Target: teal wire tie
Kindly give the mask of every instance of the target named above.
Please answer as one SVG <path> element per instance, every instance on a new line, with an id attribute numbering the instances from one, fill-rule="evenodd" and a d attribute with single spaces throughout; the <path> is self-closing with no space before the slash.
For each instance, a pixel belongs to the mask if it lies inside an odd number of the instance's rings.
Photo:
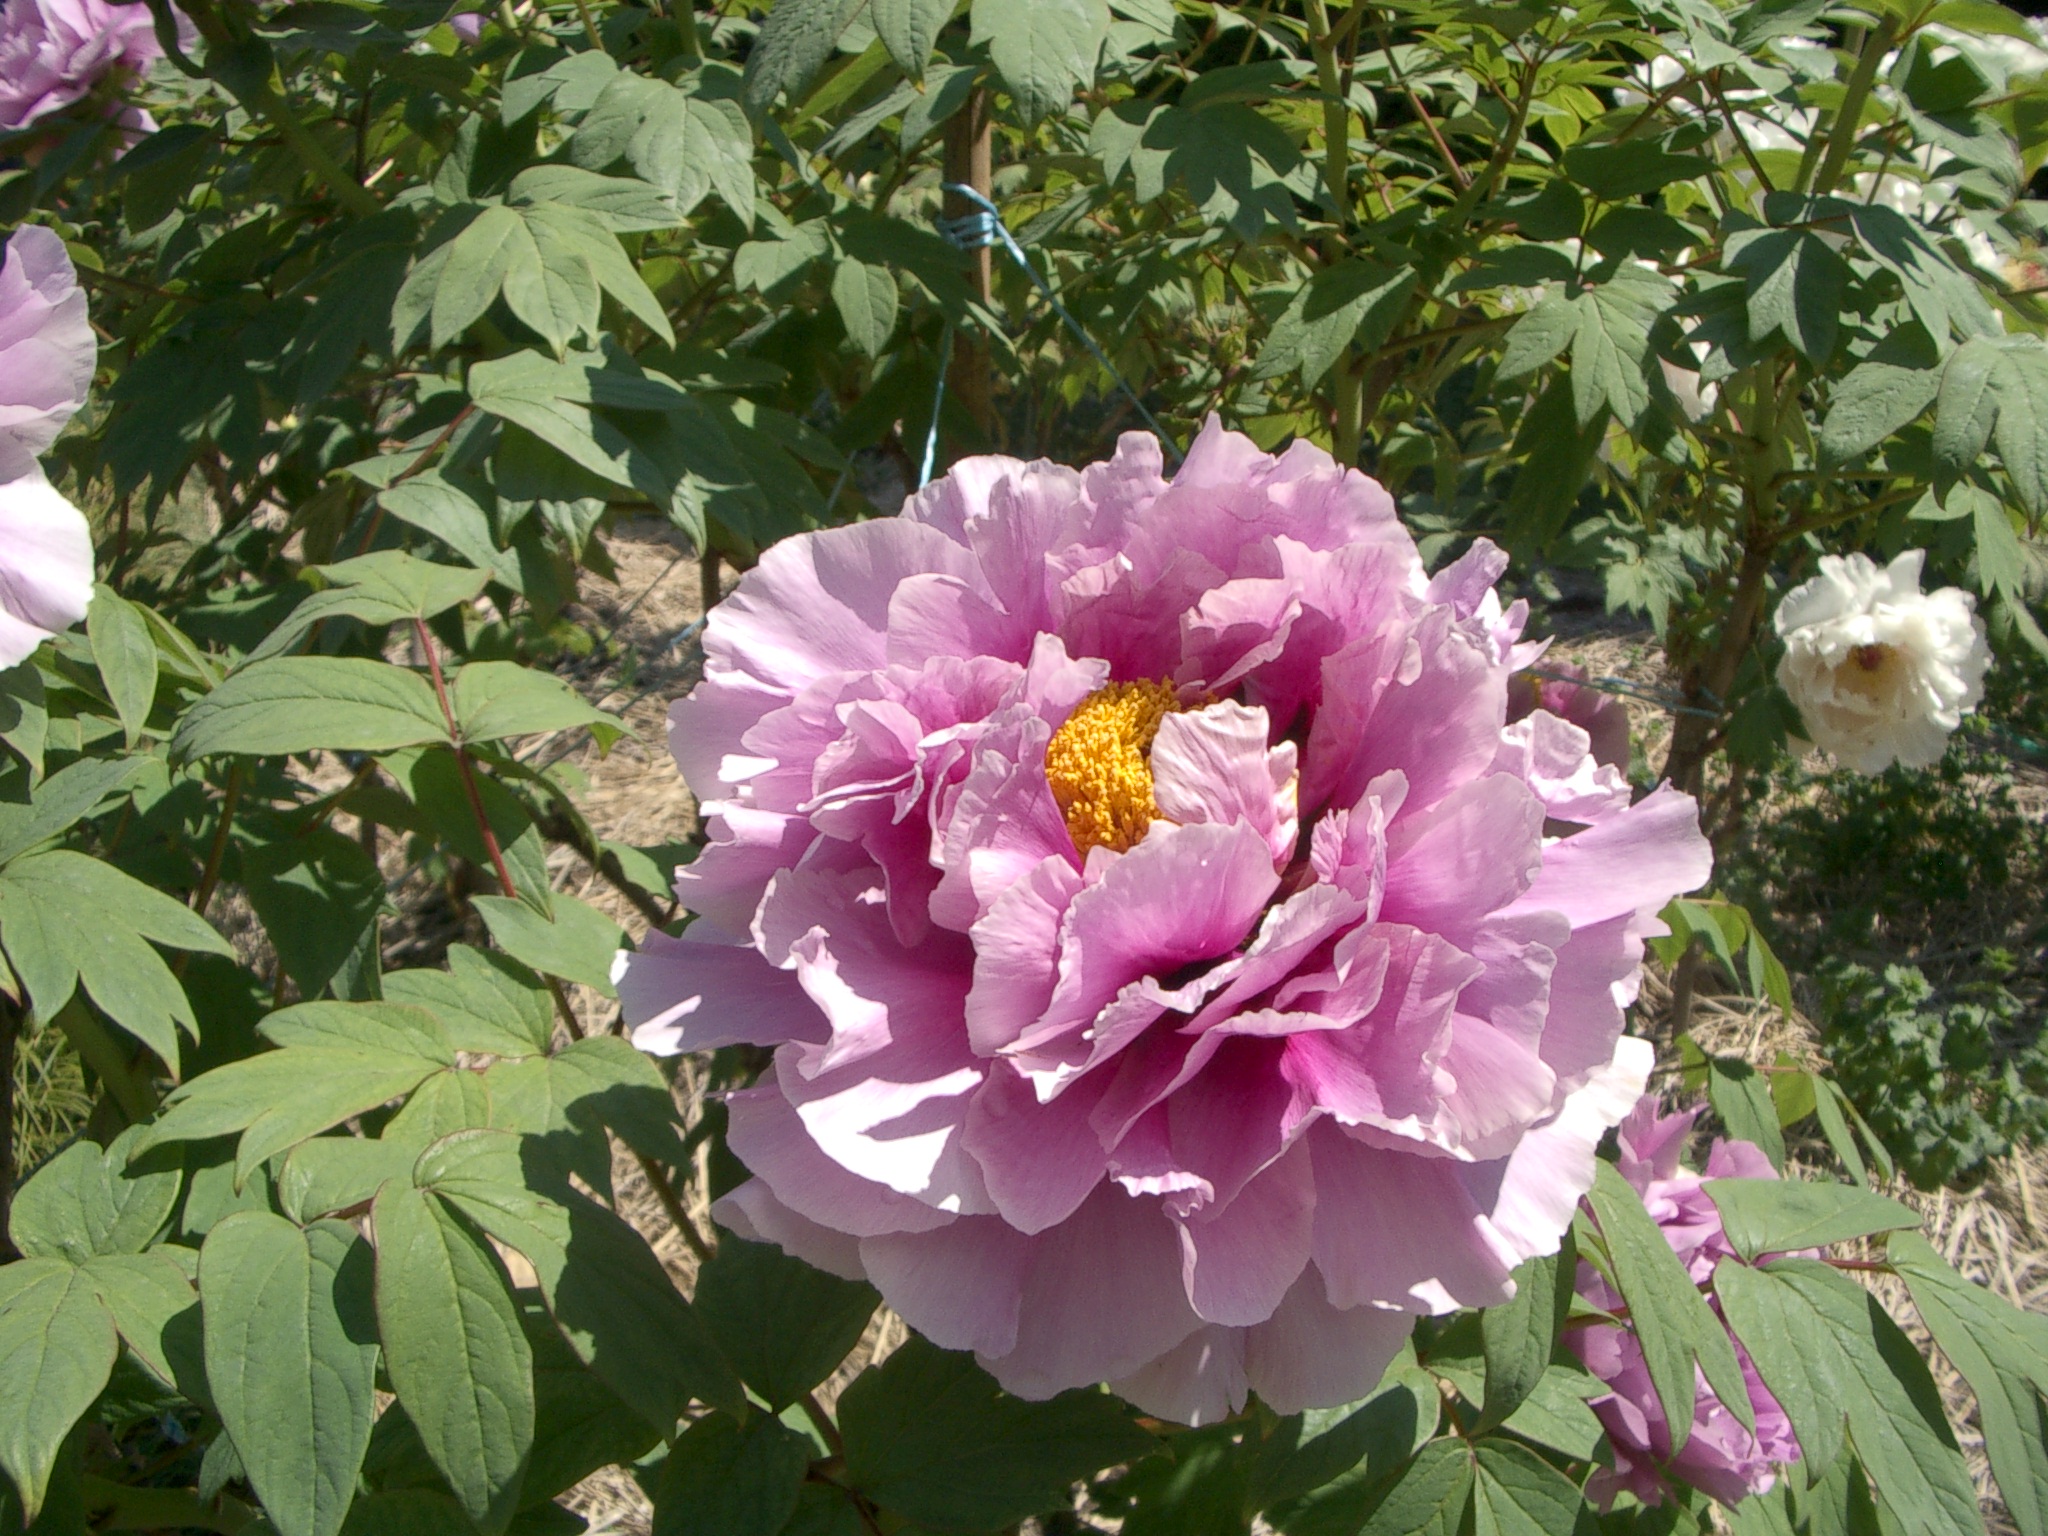
<path id="1" fill-rule="evenodd" d="M 976 211 L 956 219 L 938 219 L 936 227 L 943 238 L 957 249 L 971 251 L 1000 244 L 1131 404 L 1177 465 L 1184 457 L 1175 439 L 1160 423 L 1034 265 L 1004 223 L 993 203 L 970 186 L 946 181 L 941 188 L 976 205 Z M 935 401 L 920 474 L 919 489 L 929 483 L 935 458 L 939 417 L 944 395 L 952 329 L 949 324 L 941 357 Z"/>

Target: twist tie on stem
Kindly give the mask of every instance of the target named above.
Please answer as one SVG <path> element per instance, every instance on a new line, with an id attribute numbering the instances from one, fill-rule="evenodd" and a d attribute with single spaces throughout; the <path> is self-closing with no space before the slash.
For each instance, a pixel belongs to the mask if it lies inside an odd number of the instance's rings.
<path id="1" fill-rule="evenodd" d="M 1064 303 L 1004 224 L 995 206 L 977 190 L 959 182 L 944 182 L 941 188 L 975 205 L 975 211 L 960 217 L 935 221 L 939 235 L 958 250 L 969 251 L 1001 245 L 1069 329 L 1132 405 L 1166 450 L 1176 466 L 1184 457 L 1177 443 Z M 932 415 L 918 481 L 920 490 L 930 481 L 935 458 L 938 424 L 944 396 L 953 327 L 949 324 L 944 338 Z"/>

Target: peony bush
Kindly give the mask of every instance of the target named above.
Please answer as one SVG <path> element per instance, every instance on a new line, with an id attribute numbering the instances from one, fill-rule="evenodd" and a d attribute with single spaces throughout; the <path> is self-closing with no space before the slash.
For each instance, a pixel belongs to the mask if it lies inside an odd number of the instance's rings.
<path id="1" fill-rule="evenodd" d="M 1855 773 L 1982 775 L 1999 690 L 2034 646 L 2047 399 L 2030 180 L 2048 146 L 2048 50 L 1998 5 L 1404 6 L 1080 0 L 255 4 L 247 0 L 6 0 L 0 39 L 0 1530 L 471 1536 L 970 1536 L 1056 1532 L 2047 1533 L 2039 1318 L 1940 1258 L 1894 1191 L 1884 1079 L 1838 1009 L 1809 1057 L 1708 1050 L 1691 1002 L 1732 985 L 1789 1040 L 1831 995 L 1780 960 L 1728 854 L 1812 744 Z M 1577 647 L 1590 593 L 1639 658 L 1614 678 Z M 1963 1165 L 1915 1143 L 1907 1173 Z"/>

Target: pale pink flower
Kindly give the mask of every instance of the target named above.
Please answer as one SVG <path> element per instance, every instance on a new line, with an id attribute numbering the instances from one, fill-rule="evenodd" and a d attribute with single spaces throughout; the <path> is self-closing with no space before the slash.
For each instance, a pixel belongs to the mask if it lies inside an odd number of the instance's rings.
<path id="1" fill-rule="evenodd" d="M 1604 1509 L 1624 1489 L 1649 1506 L 1661 1503 L 1670 1480 L 1688 1484 L 1730 1505 L 1772 1488 L 1778 1468 L 1800 1459 L 1801 1451 L 1784 1410 L 1761 1380 L 1745 1348 L 1732 1336 L 1756 1426 L 1754 1433 L 1741 1424 L 1698 1373 L 1692 1428 L 1685 1446 L 1673 1457 L 1670 1430 L 1638 1339 L 1630 1327 L 1596 1324 L 1569 1329 L 1565 1338 L 1581 1360 L 1611 1390 L 1590 1403 L 1608 1433 L 1615 1464 L 1594 1474 L 1587 1491 Z M 1702 1185 L 1711 1178 L 1777 1178 L 1764 1152 L 1749 1141 L 1715 1139 L 1703 1176 L 1682 1167 L 1679 1160 L 1699 1109 L 1661 1116 L 1653 1099 L 1645 1098 L 1619 1127 L 1619 1170 L 1637 1191 L 1696 1285 L 1709 1282 L 1719 1261 L 1735 1254 L 1726 1239 L 1719 1210 Z M 1620 1306 L 1621 1299 L 1589 1263 L 1578 1270 L 1579 1293 L 1604 1311 Z"/>
<path id="2" fill-rule="evenodd" d="M 69 418 L 83 405 L 91 381 L 98 348 L 86 318 L 86 300 L 61 239 L 39 226 L 23 226 L 9 238 L 0 272 L 0 668 L 12 667 L 27 657 L 49 634 L 66 629 L 84 617 L 93 588 L 93 549 L 85 517 L 46 482 L 36 456 L 50 447 Z"/>
<path id="3" fill-rule="evenodd" d="M 11 131 L 27 127 L 86 98 L 109 76 L 131 76 L 143 73 L 162 52 L 147 4 L 112 4 L 105 0 L 6 0 L 0 11 L 0 130 Z M 129 110 L 130 126 L 145 132 L 154 127 L 146 113 Z"/>
<path id="4" fill-rule="evenodd" d="M 1593 1174 L 1596 1142 L 1640 1097 L 1652 1052 L 1621 1033 L 1657 910 L 1711 873 L 1692 800 L 1664 788 L 1632 806 L 1625 782 L 1594 783 L 1587 734 L 1545 712 L 1505 727 L 1519 610 L 1503 615 L 1492 590 L 1506 557 L 1484 542 L 1432 580 L 1382 487 L 1303 442 L 1276 458 L 1211 422 L 1170 482 L 1153 438 L 1126 435 L 1113 459 L 1086 468 L 969 458 L 890 518 L 799 536 L 770 549 L 707 621 L 705 681 L 671 710 L 671 743 L 712 834 L 677 889 L 697 920 L 626 961 L 619 992 L 644 1050 L 773 1045 L 773 1071 L 730 1099 L 730 1145 L 756 1177 L 717 1207 L 721 1221 L 839 1273 L 865 1275 L 908 1322 L 941 1346 L 973 1350 L 1008 1389 L 1035 1398 L 1103 1379 L 1154 1413 L 1199 1423 L 1259 1396 L 1281 1412 L 1358 1398 L 1423 1314 L 1506 1300 L 1515 1264 L 1555 1248 Z M 1552 816 L 1584 829 L 1546 839 Z"/>
<path id="5" fill-rule="evenodd" d="M 446 23 L 464 45 L 474 45 L 480 39 L 485 20 L 481 13 L 464 11 L 450 16 Z"/>

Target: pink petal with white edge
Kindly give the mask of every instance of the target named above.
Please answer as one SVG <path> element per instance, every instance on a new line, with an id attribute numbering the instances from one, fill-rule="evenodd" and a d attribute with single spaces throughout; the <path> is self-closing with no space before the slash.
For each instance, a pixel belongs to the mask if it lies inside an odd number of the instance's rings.
<path id="1" fill-rule="evenodd" d="M 866 1237 L 859 1242 L 860 1259 L 867 1277 L 904 1321 L 938 1346 L 990 1355 L 1005 1355 L 1015 1346 L 1024 1272 L 1031 1253 L 1031 1239 L 995 1217 L 966 1217 L 934 1231 Z"/>
<path id="2" fill-rule="evenodd" d="M 1329 1303 L 1323 1278 L 1312 1268 L 1300 1277 L 1271 1317 L 1244 1331 L 1243 1357 L 1249 1384 L 1267 1406 L 1282 1415 L 1353 1402 L 1383 1376 L 1413 1330 L 1412 1315 L 1366 1307 L 1339 1310 Z"/>
<path id="3" fill-rule="evenodd" d="M 972 580 L 976 574 L 972 555 L 937 530 L 899 519 L 885 519 L 852 524 L 791 538 L 771 546 L 709 617 L 704 640 L 706 655 L 790 693 L 830 673 L 886 666 L 889 605 L 899 582 L 916 574 L 935 572 Z"/>
<path id="4" fill-rule="evenodd" d="M 622 1011 L 636 1047 L 659 1056 L 737 1044 L 778 1045 L 795 1038 L 821 1044 L 829 1033 L 823 1016 L 792 974 L 775 968 L 751 946 L 715 938 L 709 924 L 698 923 L 678 939 L 650 930 L 638 952 L 624 957 L 615 979 Z"/>
<path id="5" fill-rule="evenodd" d="M 1443 1313 L 1460 1307 L 1497 1305 L 1513 1295 L 1510 1272 L 1519 1259 L 1499 1237 L 1459 1177 L 1460 1163 L 1367 1145 L 1328 1122 L 1309 1131 L 1319 1209 L 1326 1214 L 1316 1222 L 1313 1257 L 1325 1280 L 1329 1302 L 1342 1311 L 1365 1306 L 1414 1312 Z"/>
<path id="6" fill-rule="evenodd" d="M 1180 1222 L 1184 1283 L 1194 1310 L 1208 1322 L 1244 1327 L 1267 1320 L 1308 1265 L 1316 1205 L 1315 1185 L 1307 1146 L 1299 1142 L 1245 1185 L 1226 1207 L 1212 1215 L 1205 1211 Z"/>
<path id="7" fill-rule="evenodd" d="M 1173 827 L 1156 824 L 1137 846 L 1108 865 L 1102 876 L 1076 895 L 1063 920 L 1060 976 L 1045 1022 L 1052 1027 L 1085 1026 L 1127 985 L 1142 977 L 1167 974 L 1184 964 L 1229 953 L 1249 933 L 1279 882 L 1265 840 L 1251 827 L 1241 824 Z"/>
<path id="8" fill-rule="evenodd" d="M 741 738 L 767 715 L 791 702 L 789 693 L 727 668 L 715 668 L 707 663 L 705 679 L 688 695 L 670 703 L 667 736 L 670 751 L 690 788 L 702 800 L 717 800 L 733 793 L 739 782 L 722 777 L 723 760 L 740 750 Z"/>
<path id="9" fill-rule="evenodd" d="M 1149 756 L 1156 804 L 1162 817 L 1181 824 L 1246 822 L 1264 837 L 1277 865 L 1284 865 L 1294 850 L 1298 828 L 1295 800 L 1296 747 L 1291 741 L 1268 747 L 1269 723 L 1265 711 L 1227 702 L 1186 713 L 1169 714 L 1161 720 Z"/>
<path id="10" fill-rule="evenodd" d="M 1067 858 L 1047 857 L 998 896 L 990 910 L 973 925 L 974 981 L 964 1007 L 969 1038 L 977 1052 L 990 1055 L 1016 1042 L 1046 1011 L 1052 1001 L 1057 975 L 1058 936 L 1067 909 L 1084 884 L 1081 875 Z"/>
<path id="11" fill-rule="evenodd" d="M 1642 1096 L 1656 1054 L 1650 1042 L 1626 1036 L 1618 1041 L 1609 1066 L 1591 1074 L 1585 1085 L 1571 1094 L 1553 1119 L 1529 1132 L 1504 1162 L 1462 1166 L 1466 1185 L 1489 1211 L 1492 1228 L 1514 1256 L 1513 1262 L 1555 1252 L 1580 1198 L 1593 1186 L 1595 1150 L 1606 1130 L 1619 1123 Z"/>
<path id="12" fill-rule="evenodd" d="M 924 1040 L 961 1020 L 971 963 L 969 945 L 957 935 L 937 932 L 912 949 L 900 944 L 868 873 L 836 877 L 800 869 L 776 875 L 762 904 L 753 929 L 762 954 L 780 956 L 831 1026 L 826 1044 L 800 1044 L 795 1058 L 802 1076 L 812 1079 L 870 1057 L 914 1036 Z"/>
<path id="13" fill-rule="evenodd" d="M 1015 1349 L 982 1362 L 1006 1389 L 1026 1398 L 1043 1399 L 1070 1388 L 1128 1376 L 1172 1349 L 1201 1325 L 1187 1301 L 1181 1279 L 1179 1243 L 1172 1224 L 1154 1201 L 1135 1199 L 1104 1185 L 1065 1223 L 1035 1237 L 1024 1286 Z"/>
<path id="14" fill-rule="evenodd" d="M 1089 1119 L 1107 1084 L 1106 1074 L 1084 1076 L 1046 1103 L 1039 1102 L 1033 1083 L 1006 1060 L 989 1063 L 987 1080 L 969 1105 L 963 1143 L 980 1166 L 988 1194 L 1003 1219 L 1021 1232 L 1034 1235 L 1068 1219 L 1106 1175 L 1109 1158 Z"/>
<path id="15" fill-rule="evenodd" d="M 1712 850 L 1698 826 L 1698 805 L 1691 797 L 1664 785 L 1627 810 L 1545 848 L 1542 871 L 1516 904 L 1516 910 L 1552 909 L 1566 914 L 1575 929 L 1643 909 L 1657 911 L 1676 894 L 1696 890 L 1712 876 Z"/>
<path id="16" fill-rule="evenodd" d="M 892 1232 L 930 1230 L 950 1223 L 956 1216 L 856 1175 L 821 1151 L 790 1104 L 774 1087 L 741 1090 L 727 1097 L 730 1118 L 729 1145 L 745 1166 L 779 1193 L 779 1198 L 808 1220 L 856 1237 Z"/>
<path id="17" fill-rule="evenodd" d="M 850 1280 L 865 1279 L 859 1240 L 810 1220 L 782 1204 L 761 1178 L 752 1178 L 713 1204 L 712 1215 L 716 1222 L 743 1239 L 773 1244 L 789 1254 L 825 1272 Z"/>
<path id="18" fill-rule="evenodd" d="M 1156 1418 L 1197 1427 L 1218 1422 L 1243 1409 L 1250 1389 L 1244 1361 L 1247 1329 L 1207 1325 L 1143 1368 L 1109 1385 L 1119 1396 Z"/>
<path id="19" fill-rule="evenodd" d="M 1543 805 L 1524 783 L 1506 774 L 1493 774 L 1459 785 L 1425 811 L 1398 819 L 1388 832 L 1386 883 L 1380 917 L 1463 940 L 1486 915 L 1513 902 L 1529 887 L 1543 865 Z"/>

